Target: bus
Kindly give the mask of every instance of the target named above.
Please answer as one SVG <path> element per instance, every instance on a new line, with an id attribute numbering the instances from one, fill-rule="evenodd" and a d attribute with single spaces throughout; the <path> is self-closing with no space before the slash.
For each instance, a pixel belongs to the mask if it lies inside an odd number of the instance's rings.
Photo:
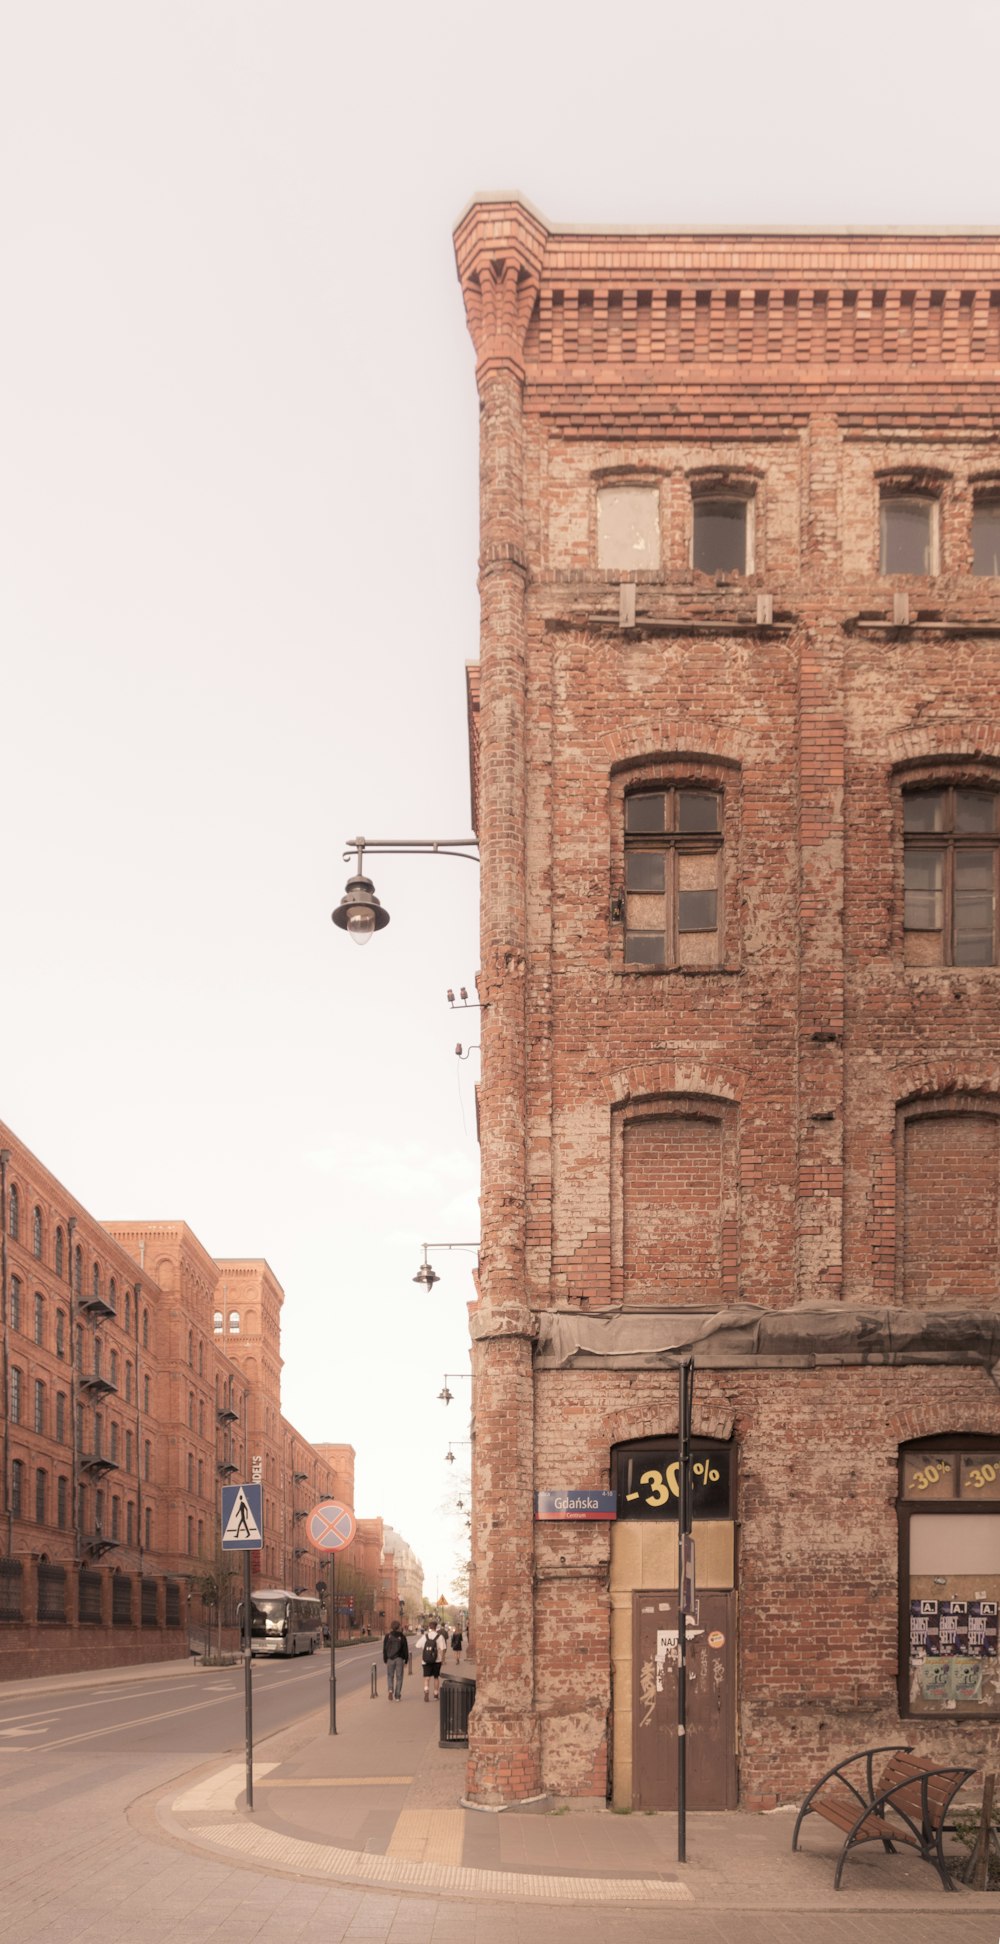
<path id="1" fill-rule="evenodd" d="M 251 1603 L 251 1654 L 290 1657 L 300 1654 L 312 1654 L 324 1642 L 320 1602 L 316 1597 L 297 1594 L 287 1589 L 264 1589 L 253 1593 Z"/>

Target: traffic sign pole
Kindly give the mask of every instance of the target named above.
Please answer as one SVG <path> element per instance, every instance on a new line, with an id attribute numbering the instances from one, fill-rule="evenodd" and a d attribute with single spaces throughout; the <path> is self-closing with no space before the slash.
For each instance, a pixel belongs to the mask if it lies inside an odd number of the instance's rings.
<path id="1" fill-rule="evenodd" d="M 336 1711 L 336 1635 L 337 1613 L 336 1578 L 336 1552 L 330 1552 L 330 1581 L 329 1585 L 330 1597 L 330 1720 L 329 1733 L 334 1736 L 337 1732 Z"/>
<path id="2" fill-rule="evenodd" d="M 253 1734 L 252 1711 L 252 1635 L 250 1551 L 244 1551 L 243 1584 L 243 1635 L 244 1639 L 246 1751 L 246 1797 L 248 1810 L 253 1810 Z"/>

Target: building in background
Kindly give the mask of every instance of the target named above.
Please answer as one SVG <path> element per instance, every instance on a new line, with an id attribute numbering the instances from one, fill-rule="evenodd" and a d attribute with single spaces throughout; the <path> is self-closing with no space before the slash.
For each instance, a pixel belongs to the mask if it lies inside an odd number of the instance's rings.
<path id="1" fill-rule="evenodd" d="M 412 1624 L 424 1609 L 423 1568 L 412 1547 L 390 1526 L 385 1526 L 383 1544 L 386 1559 L 391 1558 L 394 1578 L 394 1606 L 385 1608 L 389 1617 L 399 1617 Z"/>
<path id="2" fill-rule="evenodd" d="M 478 1692 L 471 1722 L 469 1795 L 483 1802 L 609 1794 L 620 1808 L 670 1806 L 676 1771 L 678 1359 L 692 1356 L 697 1617 L 689 1648 L 689 1807 L 786 1802 L 850 1749 L 912 1740 L 944 1759 L 987 1763 L 1000 1710 L 1000 1402 L 995 1381 L 1000 1297 L 1000 236 L 561 232 L 505 197 L 476 201 L 455 232 L 458 268 L 477 360 L 481 439 L 481 660 L 469 683 L 476 826 L 482 849 L 482 1255 L 475 1341 L 474 1549 Z"/>
<path id="3" fill-rule="evenodd" d="M 0 1508 L 0 1677 L 187 1655 L 189 1630 L 206 1622 L 205 1599 L 234 1615 L 234 1560 L 220 1548 L 220 1487 L 261 1475 L 265 1546 L 250 1559 L 256 1581 L 313 1591 L 327 1564 L 306 1543 L 307 1511 L 322 1497 L 354 1504 L 354 1451 L 349 1445 L 310 1445 L 280 1413 L 280 1323 L 284 1292 L 264 1260 L 214 1260 L 184 1222 L 97 1222 L 14 1136 L 0 1124 L 0 1329 L 3 1498 Z M 366 1547 L 351 1563 L 340 1629 L 373 1622 L 382 1587 L 381 1521 L 366 1521 Z"/>

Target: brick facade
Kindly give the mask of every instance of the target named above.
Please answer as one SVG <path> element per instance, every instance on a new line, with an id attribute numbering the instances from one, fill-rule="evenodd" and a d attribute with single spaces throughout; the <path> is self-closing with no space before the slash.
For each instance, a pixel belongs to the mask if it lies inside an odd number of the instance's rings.
<path id="1" fill-rule="evenodd" d="M 614 1524 L 535 1524 L 535 1490 L 610 1485 L 613 1446 L 678 1435 L 674 1352 L 695 1346 L 695 1434 L 730 1444 L 737 1483 L 728 1545 L 702 1533 L 715 1585 L 739 1601 L 732 1712 L 741 1804 L 786 1800 L 847 1747 L 907 1739 L 981 1763 L 997 1730 L 992 1656 L 974 1709 L 942 1702 L 951 1719 L 900 1720 L 908 1595 L 896 1553 L 901 1447 L 924 1438 L 1000 1441 L 1000 1403 L 987 1367 L 1000 1272 L 1000 1032 L 995 821 L 974 865 L 926 864 L 988 888 L 962 905 L 955 876 L 904 906 L 904 822 L 915 791 L 969 792 L 989 819 L 1000 787 L 1000 581 L 976 553 L 976 527 L 1000 496 L 1000 236 L 594 234 L 550 229 L 521 202 L 477 200 L 455 232 L 458 270 L 477 359 L 481 447 L 481 657 L 468 682 L 474 809 L 482 856 L 482 1260 L 474 1340 L 474 1558 L 479 1686 L 469 1764 L 469 1794 L 487 1803 L 551 1792 L 635 1799 L 631 1604 L 642 1591 L 676 1587 L 676 1558 L 651 1543 L 645 1567 L 624 1518 Z M 796 1349 L 771 1355 L 762 1341 L 706 1358 L 697 1332 L 735 1314 L 791 1319 Z M 707 571 L 694 564 L 712 507 L 743 535 L 740 567 Z M 888 571 L 890 535 L 911 516 L 927 539 L 917 572 Z M 992 928 L 993 946 L 950 947 L 958 924 Z M 969 1568 L 985 1600 L 1000 1587 L 1000 1539 L 994 1569 Z M 563 1366 L 542 1351 L 549 1317 L 560 1319 Z M 614 554 L 623 506 L 635 534 L 633 555 Z M 576 1326 L 604 1331 L 585 1351 L 571 1347 Z M 909 1706 L 931 1691 L 916 1660 Z"/>
<path id="2" fill-rule="evenodd" d="M 208 1624 L 199 1589 L 235 1562 L 219 1545 L 221 1486 L 251 1477 L 254 1457 L 261 1458 L 265 1545 L 250 1562 L 257 1583 L 312 1589 L 324 1566 L 303 1538 L 305 1515 L 321 1497 L 354 1500 L 354 1450 L 349 1445 L 310 1445 L 280 1413 L 280 1316 L 285 1294 L 265 1261 L 213 1259 L 184 1222 L 99 1222 L 0 1123 L 0 1323 L 3 1365 L 0 1423 L 3 1445 L 3 1498 L 0 1507 L 0 1678 L 188 1655 L 188 1633 Z M 373 1618 L 382 1574 L 382 1524 L 366 1521 L 364 1551 L 353 1562 L 358 1614 Z"/>

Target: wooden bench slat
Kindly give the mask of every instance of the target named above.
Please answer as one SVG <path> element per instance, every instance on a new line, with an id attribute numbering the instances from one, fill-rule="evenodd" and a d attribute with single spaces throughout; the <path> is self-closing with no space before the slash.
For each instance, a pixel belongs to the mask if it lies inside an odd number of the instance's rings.
<path id="1" fill-rule="evenodd" d="M 877 1780 L 872 1769 L 873 1757 L 884 1750 L 865 1750 L 841 1763 L 808 1794 L 799 1813 L 792 1842 L 795 1849 L 804 1816 L 815 1812 L 844 1834 L 845 1840 L 835 1872 L 834 1885 L 838 1889 L 845 1858 L 862 1843 L 878 1840 L 890 1847 L 905 1843 L 936 1868 L 945 1888 L 954 1888 L 944 1869 L 941 1842 L 945 1816 L 954 1797 L 973 1769 L 941 1763 L 912 1750 L 895 1750 Z"/>

